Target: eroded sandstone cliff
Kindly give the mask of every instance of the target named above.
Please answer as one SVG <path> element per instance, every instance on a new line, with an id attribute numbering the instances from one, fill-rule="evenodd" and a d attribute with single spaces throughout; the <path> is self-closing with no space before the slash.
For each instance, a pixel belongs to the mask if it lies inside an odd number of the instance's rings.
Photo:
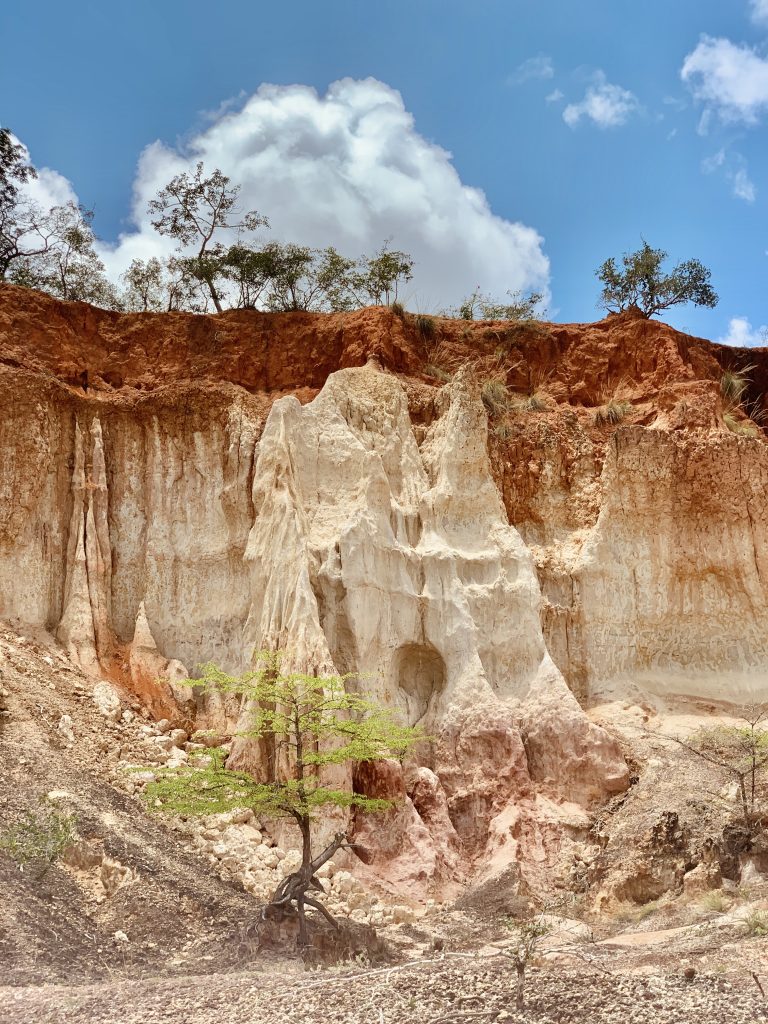
<path id="1" fill-rule="evenodd" d="M 725 349 L 629 314 L 592 325 L 496 325 L 438 321 L 435 335 L 383 308 L 340 314 L 120 315 L 5 286 L 0 295 L 0 617 L 51 631 L 81 668 L 134 690 L 157 715 L 216 716 L 215 708 L 196 709 L 185 677 L 206 660 L 240 672 L 256 649 L 281 647 L 302 670 L 360 673 L 361 685 L 436 738 L 419 763 L 349 783 L 402 794 L 404 800 L 387 830 L 359 824 L 360 850 L 379 878 L 399 887 L 451 886 L 470 862 L 486 875 L 516 864 L 524 874 L 558 859 L 565 838 L 583 833 L 590 804 L 626 786 L 627 770 L 617 743 L 588 717 L 596 702 L 683 693 L 735 700 L 768 692 L 767 450 L 764 438 L 728 430 L 763 408 L 768 352 Z M 748 366 L 748 390 L 740 407 L 725 410 L 720 377 Z M 489 373 L 519 399 L 487 412 L 482 386 Z M 620 394 L 626 406 L 616 424 L 594 414 Z"/>

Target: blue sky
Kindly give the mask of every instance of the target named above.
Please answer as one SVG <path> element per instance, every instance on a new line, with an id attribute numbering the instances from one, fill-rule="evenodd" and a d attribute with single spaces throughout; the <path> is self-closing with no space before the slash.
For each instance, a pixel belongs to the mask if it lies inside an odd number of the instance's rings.
<path id="1" fill-rule="evenodd" d="M 768 156 L 768 0 L 584 0 L 408 0 L 375 5 L 352 0 L 277 4 L 224 0 L 214 5 L 193 0 L 134 0 L 132 4 L 38 1 L 34 4 L 6 4 L 0 11 L 0 118 L 29 146 L 34 162 L 67 178 L 78 197 L 96 211 L 95 229 L 110 244 L 142 230 L 138 209 L 151 183 L 200 155 L 236 175 L 243 134 L 251 132 L 247 201 L 272 217 L 279 232 L 300 238 L 305 221 L 310 243 L 337 218 L 341 234 L 327 241 L 376 243 L 389 210 L 394 243 L 422 251 L 412 221 L 422 216 L 440 221 L 423 248 L 423 263 L 436 263 L 410 303 L 434 307 L 437 297 L 434 281 L 444 273 L 452 289 L 546 284 L 558 320 L 589 320 L 597 318 L 595 268 L 604 258 L 639 246 L 642 237 L 680 259 L 696 255 L 710 268 L 722 302 L 715 311 L 681 308 L 666 319 L 707 337 L 723 337 L 736 316 L 750 322 L 753 335 L 766 323 Z M 408 163 L 426 199 L 446 189 L 435 210 L 392 199 L 393 178 L 374 183 L 369 161 L 343 170 L 345 182 L 355 179 L 354 204 L 346 192 L 337 209 L 313 218 L 313 191 L 332 206 L 340 194 L 324 171 L 318 188 L 308 165 L 290 183 L 301 199 L 275 181 L 291 156 L 283 139 L 307 120 L 325 118 L 324 105 L 281 92 L 269 95 L 270 130 L 278 133 L 274 166 L 251 159 L 266 117 L 264 98 L 242 122 L 234 116 L 263 83 L 310 86 L 322 100 L 330 84 L 345 78 L 374 79 L 401 94 L 404 111 L 388 136 L 382 159 Z M 460 192 L 429 143 L 448 151 L 462 185 L 482 189 L 495 217 L 523 224 L 543 237 L 542 243 L 493 223 L 470 194 Z M 336 105 L 347 112 L 345 159 L 357 160 L 356 120 L 362 102 L 369 111 L 382 97 L 371 89 L 341 92 Z M 316 160 L 334 164 L 326 132 Z M 351 236 L 345 218 L 370 225 Z M 156 146 L 136 172 L 139 156 L 158 139 Z M 459 253 L 461 230 L 468 234 L 467 254 Z M 444 223 L 458 209 L 453 235 Z M 143 252 L 136 238 L 123 251 Z M 302 159 L 312 145 L 302 135 Z"/>

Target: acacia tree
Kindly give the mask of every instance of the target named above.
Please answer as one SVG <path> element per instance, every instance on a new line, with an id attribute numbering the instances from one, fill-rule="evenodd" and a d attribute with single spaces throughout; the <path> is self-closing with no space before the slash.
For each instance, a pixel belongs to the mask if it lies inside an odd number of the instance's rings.
<path id="1" fill-rule="evenodd" d="M 320 851 L 313 850 L 312 828 L 315 818 L 336 810 L 353 808 L 365 812 L 382 812 L 393 806 L 391 801 L 373 798 L 327 784 L 326 776 L 331 767 L 403 756 L 423 735 L 419 730 L 398 725 L 391 712 L 347 689 L 348 676 L 323 677 L 281 672 L 279 654 L 262 653 L 255 670 L 240 677 L 230 677 L 211 664 L 204 666 L 202 679 L 193 681 L 209 691 L 239 696 L 248 710 L 249 726 L 236 734 L 239 740 L 259 742 L 267 757 L 262 779 L 256 779 L 250 773 L 228 768 L 226 754 L 218 748 L 197 756 L 185 765 L 160 771 L 157 780 L 146 787 L 145 795 L 150 807 L 167 813 L 197 816 L 249 807 L 260 818 L 293 818 L 301 835 L 302 859 L 299 868 L 281 881 L 262 913 L 263 917 L 278 913 L 297 913 L 300 945 L 307 945 L 306 908 L 316 910 L 335 927 L 336 921 L 311 891 L 324 892 L 316 871 L 348 843 L 347 830 L 339 830 Z"/>
<path id="2" fill-rule="evenodd" d="M 675 305 L 689 303 L 714 308 L 719 300 L 710 283 L 711 273 L 699 260 L 693 259 L 679 263 L 666 275 L 661 268 L 668 256 L 664 250 L 651 248 L 644 240 L 642 247 L 634 253 L 624 254 L 622 258 L 623 270 L 618 268 L 614 258 L 606 260 L 595 273 L 602 284 L 601 303 L 607 310 L 617 312 L 636 306 L 646 317 L 654 316 Z"/>
<path id="3" fill-rule="evenodd" d="M 36 169 L 28 163 L 25 148 L 15 140 L 9 128 L 0 126 L 0 205 L 13 203 L 18 195 L 18 184 L 37 177 Z"/>
<path id="4" fill-rule="evenodd" d="M 182 172 L 174 177 L 148 205 L 148 212 L 155 217 L 151 222 L 159 234 L 175 238 L 182 250 L 194 244 L 197 250 L 194 256 L 181 255 L 179 259 L 184 261 L 188 272 L 206 285 L 217 312 L 222 312 L 221 298 L 215 282 L 222 272 L 222 259 L 226 251 L 216 237 L 224 229 L 241 229 L 253 230 L 268 225 L 268 219 L 251 210 L 240 219 L 236 209 L 240 185 L 230 185 L 230 178 L 217 168 L 208 177 L 204 176 L 204 166 L 201 160 L 193 173 Z"/>
<path id="5" fill-rule="evenodd" d="M 73 202 L 51 208 L 47 213 L 37 212 L 29 228 L 28 237 L 38 239 L 37 246 L 30 251 L 20 252 L 7 277 L 14 283 L 43 290 L 66 300 L 87 302 L 108 308 L 115 308 L 120 305 L 115 290 L 106 277 L 105 268 L 94 248 L 95 238 L 92 228 L 93 212 Z"/>
<path id="6" fill-rule="evenodd" d="M 753 837 L 763 829 L 762 822 L 764 811 L 761 801 L 765 795 L 764 779 L 768 769 L 768 706 L 763 704 L 745 706 L 739 709 L 741 724 L 732 726 L 720 725 L 707 729 L 701 729 L 685 740 L 675 737 L 668 737 L 690 753 L 713 767 L 723 776 L 737 784 L 741 821 L 748 836 Z"/>
<path id="7" fill-rule="evenodd" d="M 291 243 L 284 244 L 273 242 L 264 247 L 262 252 L 266 261 L 265 270 L 270 283 L 265 305 L 269 310 L 282 312 L 295 311 L 332 311 L 347 310 L 359 305 L 354 294 L 356 261 L 343 256 L 334 248 L 316 249 Z"/>
<path id="8" fill-rule="evenodd" d="M 354 287 L 361 292 L 371 305 L 390 305 L 398 300 L 399 285 L 412 280 L 414 261 L 408 253 L 398 250 L 390 250 L 388 239 L 372 257 L 362 257 L 360 271 L 355 277 Z"/>
<path id="9" fill-rule="evenodd" d="M 44 212 L 27 197 L 20 193 L 19 186 L 25 182 L 37 177 L 36 169 L 27 161 L 26 149 L 14 139 L 8 128 L 0 127 L 0 281 L 6 280 L 17 262 L 40 255 L 46 251 L 46 241 L 38 229 Z"/>

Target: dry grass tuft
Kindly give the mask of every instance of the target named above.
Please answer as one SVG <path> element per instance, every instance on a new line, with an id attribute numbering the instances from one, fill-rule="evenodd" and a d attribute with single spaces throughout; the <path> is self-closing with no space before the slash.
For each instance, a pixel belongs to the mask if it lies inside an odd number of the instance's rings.
<path id="1" fill-rule="evenodd" d="M 415 322 L 417 330 L 420 335 L 424 340 L 429 341 L 435 338 L 437 330 L 436 322 L 434 317 L 422 314 L 418 314 L 415 318 Z"/>
<path id="2" fill-rule="evenodd" d="M 594 415 L 594 422 L 596 426 L 611 425 L 616 425 L 623 421 L 632 411 L 633 407 L 631 403 L 627 401 L 611 400 L 597 410 Z"/>
<path id="3" fill-rule="evenodd" d="M 727 429 L 735 434 L 743 436 L 756 438 L 760 436 L 759 428 L 753 422 L 745 422 L 737 418 L 731 410 L 723 414 L 723 421 Z"/>

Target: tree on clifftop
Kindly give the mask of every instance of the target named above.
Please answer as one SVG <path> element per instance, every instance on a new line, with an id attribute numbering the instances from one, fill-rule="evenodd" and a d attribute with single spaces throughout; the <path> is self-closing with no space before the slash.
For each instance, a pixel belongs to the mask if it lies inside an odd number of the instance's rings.
<path id="1" fill-rule="evenodd" d="M 18 184 L 37 177 L 37 171 L 27 162 L 25 149 L 20 143 L 16 142 L 9 129 L 5 127 L 0 127 L 0 205 L 13 203 L 18 195 Z"/>
<path id="2" fill-rule="evenodd" d="M 190 759 L 188 764 L 159 771 L 157 780 L 146 787 L 145 796 L 150 808 L 177 815 L 209 815 L 248 807 L 261 818 L 293 818 L 301 834 L 302 860 L 300 867 L 281 881 L 262 913 L 263 917 L 295 913 L 298 917 L 300 946 L 308 944 L 305 910 L 316 910 L 335 927 L 335 921 L 314 894 L 324 892 L 316 871 L 347 843 L 347 832 L 341 829 L 318 853 L 312 850 L 312 820 L 336 809 L 354 808 L 366 812 L 382 812 L 392 807 L 392 801 L 376 799 L 328 784 L 333 767 L 402 756 L 423 736 L 419 730 L 398 725 L 390 712 L 346 689 L 347 677 L 319 677 L 280 671 L 279 654 L 260 654 L 257 669 L 240 677 L 230 677 L 212 665 L 204 666 L 202 679 L 194 683 L 214 692 L 239 696 L 251 715 L 248 727 L 236 734 L 238 738 L 257 742 L 266 754 L 262 778 L 226 767 L 226 752 L 215 748 Z"/>
<path id="3" fill-rule="evenodd" d="M 696 259 L 687 260 L 676 265 L 670 273 L 666 274 L 662 271 L 662 265 L 669 255 L 665 251 L 652 248 L 644 241 L 642 247 L 634 253 L 625 254 L 622 258 L 623 270 L 619 269 L 614 258 L 606 260 L 595 274 L 602 283 L 601 303 L 607 310 L 617 312 L 636 306 L 647 318 L 656 315 L 673 306 L 688 303 L 713 308 L 718 304 L 718 297 L 710 284 L 711 272 Z"/>
<path id="4" fill-rule="evenodd" d="M 189 273 L 205 285 L 209 291 L 217 312 L 222 312 L 221 300 L 215 281 L 222 273 L 222 260 L 227 250 L 213 239 L 223 229 L 245 229 L 251 231 L 268 224 L 267 219 L 253 210 L 237 220 L 236 206 L 240 185 L 230 185 L 230 178 L 216 168 L 210 176 L 204 176 L 204 164 L 198 161 L 194 173 L 183 172 L 175 176 L 148 205 L 148 212 L 155 216 L 151 223 L 159 233 L 175 238 L 183 249 L 194 244 L 198 251 L 193 256 L 180 255 L 177 260 L 184 263 Z"/>

